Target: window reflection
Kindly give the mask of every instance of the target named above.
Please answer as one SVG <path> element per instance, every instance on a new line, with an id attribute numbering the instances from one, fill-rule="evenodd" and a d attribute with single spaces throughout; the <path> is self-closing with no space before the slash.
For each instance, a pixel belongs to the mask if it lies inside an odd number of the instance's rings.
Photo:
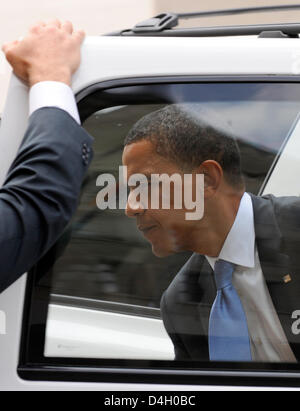
<path id="1" fill-rule="evenodd" d="M 51 287 L 51 294 L 80 298 L 82 307 L 84 299 L 118 303 L 118 307 L 109 306 L 109 311 L 132 315 L 135 310 L 139 317 L 160 319 L 161 300 L 165 290 L 169 289 L 162 302 L 162 316 L 164 321 L 157 338 L 167 339 L 169 335 L 175 350 L 176 359 L 200 360 L 207 361 L 209 357 L 209 319 L 216 294 L 215 280 L 212 271 L 215 262 L 192 254 L 189 249 L 162 259 L 154 255 L 151 242 L 140 233 L 134 220 L 126 217 L 123 210 L 112 210 L 100 211 L 96 205 L 97 188 L 95 182 L 99 174 L 109 173 L 118 178 L 118 169 L 122 162 L 124 140 L 133 126 L 143 117 L 169 106 L 164 103 L 115 106 L 95 113 L 83 125 L 95 138 L 95 156 L 84 185 L 79 208 L 68 230 L 56 249 L 55 263 L 41 280 L 41 284 Z M 245 183 L 245 189 L 254 205 L 254 224 L 253 260 L 257 259 L 264 276 L 256 276 L 261 288 L 269 290 L 263 297 L 273 304 L 265 305 L 265 311 L 272 310 L 278 315 L 270 319 L 267 315 L 258 319 L 262 324 L 252 343 L 252 352 L 254 360 L 265 361 L 269 359 L 257 347 L 264 342 L 265 334 L 259 335 L 264 327 L 267 334 L 272 335 L 274 321 L 279 325 L 280 341 L 291 349 L 285 356 L 271 355 L 269 361 L 283 360 L 292 363 L 297 357 L 297 338 L 292 332 L 291 316 L 298 305 L 292 288 L 298 286 L 293 273 L 298 271 L 296 223 L 293 218 L 287 217 L 287 226 L 279 227 L 291 234 L 284 245 L 292 250 L 288 264 L 285 257 L 272 260 L 269 254 L 280 256 L 285 255 L 275 236 L 268 223 L 269 214 L 259 202 L 251 196 L 258 194 L 293 128 L 299 112 L 299 89 L 293 85 L 235 84 L 218 85 L 206 84 L 202 85 L 179 85 L 159 86 L 159 93 L 173 103 L 194 105 L 194 110 L 204 117 L 205 121 L 235 138 L 240 152 L 242 173 Z M 254 314 L 259 293 L 245 300 L 247 314 L 258 321 Z M 297 204 L 288 201 L 283 209 L 280 203 L 276 204 L 278 219 L 290 208 L 297 208 Z M 286 308 L 281 299 L 283 284 L 290 305 Z M 244 290 L 235 274 L 236 292 L 242 294 Z M 110 358 L 109 351 L 105 355 L 99 343 L 99 358 Z M 110 357 L 128 358 L 121 348 L 119 354 L 112 353 Z M 289 275 L 293 278 L 289 283 L 283 280 Z M 245 277 L 245 271 L 237 271 L 241 277 Z M 242 237 L 250 237 L 247 230 Z M 174 354 L 169 352 L 166 359 Z M 134 359 L 134 353 L 128 356 Z"/>

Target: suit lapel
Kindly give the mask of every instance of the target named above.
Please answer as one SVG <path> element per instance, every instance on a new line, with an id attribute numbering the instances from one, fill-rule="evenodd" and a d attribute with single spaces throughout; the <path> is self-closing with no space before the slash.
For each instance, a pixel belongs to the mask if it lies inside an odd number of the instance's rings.
<path id="1" fill-rule="evenodd" d="M 253 204 L 254 214 L 254 219 L 256 238 L 256 242 L 260 259 L 261 266 L 270 291 L 274 283 L 283 283 L 284 274 L 289 272 L 290 264 L 290 258 L 283 252 L 284 248 L 283 240 L 281 232 L 277 223 L 272 202 L 267 198 L 258 197 L 251 195 Z"/>
<path id="2" fill-rule="evenodd" d="M 285 252 L 285 243 L 275 215 L 273 202 L 270 197 L 258 197 L 252 196 L 254 215 L 256 237 L 256 241 L 262 270 L 267 284 L 270 295 L 286 336 L 295 355 L 299 360 L 300 356 L 299 347 L 294 335 L 292 335 L 292 314 L 295 309 L 294 305 L 295 284 L 289 282 L 294 273 L 292 267 L 290 257 Z"/>
<path id="3" fill-rule="evenodd" d="M 185 321 L 188 317 L 189 336 L 185 335 L 184 339 L 187 341 L 191 357 L 203 361 L 209 361 L 208 340 L 208 336 L 209 318 L 212 305 L 216 296 L 216 289 L 211 268 L 205 257 L 198 254 L 194 254 L 182 271 L 182 275 L 179 275 L 180 281 L 180 306 L 180 311 L 185 313 Z"/>

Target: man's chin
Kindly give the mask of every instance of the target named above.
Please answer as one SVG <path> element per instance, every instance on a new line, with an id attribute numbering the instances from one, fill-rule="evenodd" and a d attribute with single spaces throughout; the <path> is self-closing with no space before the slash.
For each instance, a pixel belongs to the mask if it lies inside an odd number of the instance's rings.
<path id="1" fill-rule="evenodd" d="M 159 258 L 166 258 L 174 254 L 176 253 L 169 250 L 163 250 L 158 248 L 153 245 L 152 246 L 152 251 L 155 256 Z"/>

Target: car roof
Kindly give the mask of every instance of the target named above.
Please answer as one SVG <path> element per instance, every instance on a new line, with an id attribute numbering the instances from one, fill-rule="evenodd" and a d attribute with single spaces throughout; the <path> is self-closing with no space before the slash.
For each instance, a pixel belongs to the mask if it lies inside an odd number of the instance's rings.
<path id="1" fill-rule="evenodd" d="M 274 12 L 300 9 L 300 4 L 287 4 L 289 5 L 266 6 L 216 10 L 188 13 L 162 13 L 137 24 L 132 28 L 108 34 L 118 36 L 148 36 L 171 37 L 207 37 L 257 35 L 261 37 L 277 37 L 284 38 L 289 37 L 298 38 L 300 31 L 300 24 L 296 23 L 284 24 L 266 24 L 254 25 L 232 26 L 221 26 L 205 27 L 183 28 L 178 28 L 179 24 L 182 19 L 190 19 L 215 16 L 223 16 L 267 12 L 271 13 Z"/>

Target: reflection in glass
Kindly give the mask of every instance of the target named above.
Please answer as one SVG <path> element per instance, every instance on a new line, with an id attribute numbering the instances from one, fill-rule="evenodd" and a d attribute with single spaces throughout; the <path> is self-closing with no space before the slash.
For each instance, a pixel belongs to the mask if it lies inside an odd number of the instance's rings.
<path id="1" fill-rule="evenodd" d="M 159 104 L 118 105 L 96 112 L 85 122 L 84 127 L 95 137 L 94 158 L 83 187 L 79 208 L 70 226 L 53 251 L 52 265 L 41 279 L 40 284 L 51 289 L 52 296 L 66 298 L 59 300 L 59 310 L 49 314 L 48 337 L 54 331 L 51 315 L 63 315 L 61 311 L 65 301 L 66 306 L 97 311 L 105 315 L 109 312 L 121 317 L 99 317 L 99 330 L 103 320 L 104 334 L 109 324 L 112 329 L 119 329 L 124 314 L 140 320 L 136 324 L 131 321 L 127 331 L 129 335 L 148 335 L 157 338 L 151 340 L 158 350 L 152 352 L 148 345 L 144 343 L 144 349 L 137 350 L 135 343 L 126 351 L 115 346 L 110 353 L 100 341 L 98 355 L 93 351 L 94 358 L 139 358 L 174 359 L 174 352 L 161 321 L 160 306 L 162 295 L 191 255 L 189 251 L 161 259 L 153 255 L 151 246 L 137 229 L 135 221 L 127 218 L 122 210 L 112 210 L 100 211 L 96 206 L 96 197 L 99 190 L 95 183 L 99 174 L 110 173 L 117 178 L 122 159 L 124 139 L 134 124 L 143 117 L 166 106 L 165 100 L 171 103 L 188 103 L 200 117 L 204 115 L 205 121 L 224 131 L 235 138 L 240 149 L 242 169 L 248 193 L 258 194 L 288 137 L 299 113 L 299 89 L 293 85 L 267 84 L 216 84 L 194 85 L 182 85 L 154 86 Z M 185 301 L 186 295 L 184 289 L 180 298 L 188 307 L 193 307 L 192 327 L 198 327 L 196 319 L 199 310 L 197 292 L 202 293 L 202 328 L 208 330 L 207 320 L 211 305 L 215 297 L 207 290 L 200 289 L 198 281 L 200 268 L 190 277 L 189 290 L 189 296 Z M 50 356 L 66 356 L 56 351 L 54 346 L 49 350 L 49 340 L 46 352 Z M 207 264 L 203 283 L 213 281 Z M 173 316 L 179 315 L 184 330 L 187 319 L 183 314 L 174 312 Z M 89 312 L 79 311 L 77 316 L 84 315 Z M 79 352 L 69 356 L 85 356 Z M 206 355 L 194 359 L 206 359 Z M 205 331 L 203 338 L 208 338 Z M 124 334 L 117 334 L 119 339 Z M 71 302 L 67 297 L 74 298 Z M 187 335 L 192 331 L 186 330 Z"/>

